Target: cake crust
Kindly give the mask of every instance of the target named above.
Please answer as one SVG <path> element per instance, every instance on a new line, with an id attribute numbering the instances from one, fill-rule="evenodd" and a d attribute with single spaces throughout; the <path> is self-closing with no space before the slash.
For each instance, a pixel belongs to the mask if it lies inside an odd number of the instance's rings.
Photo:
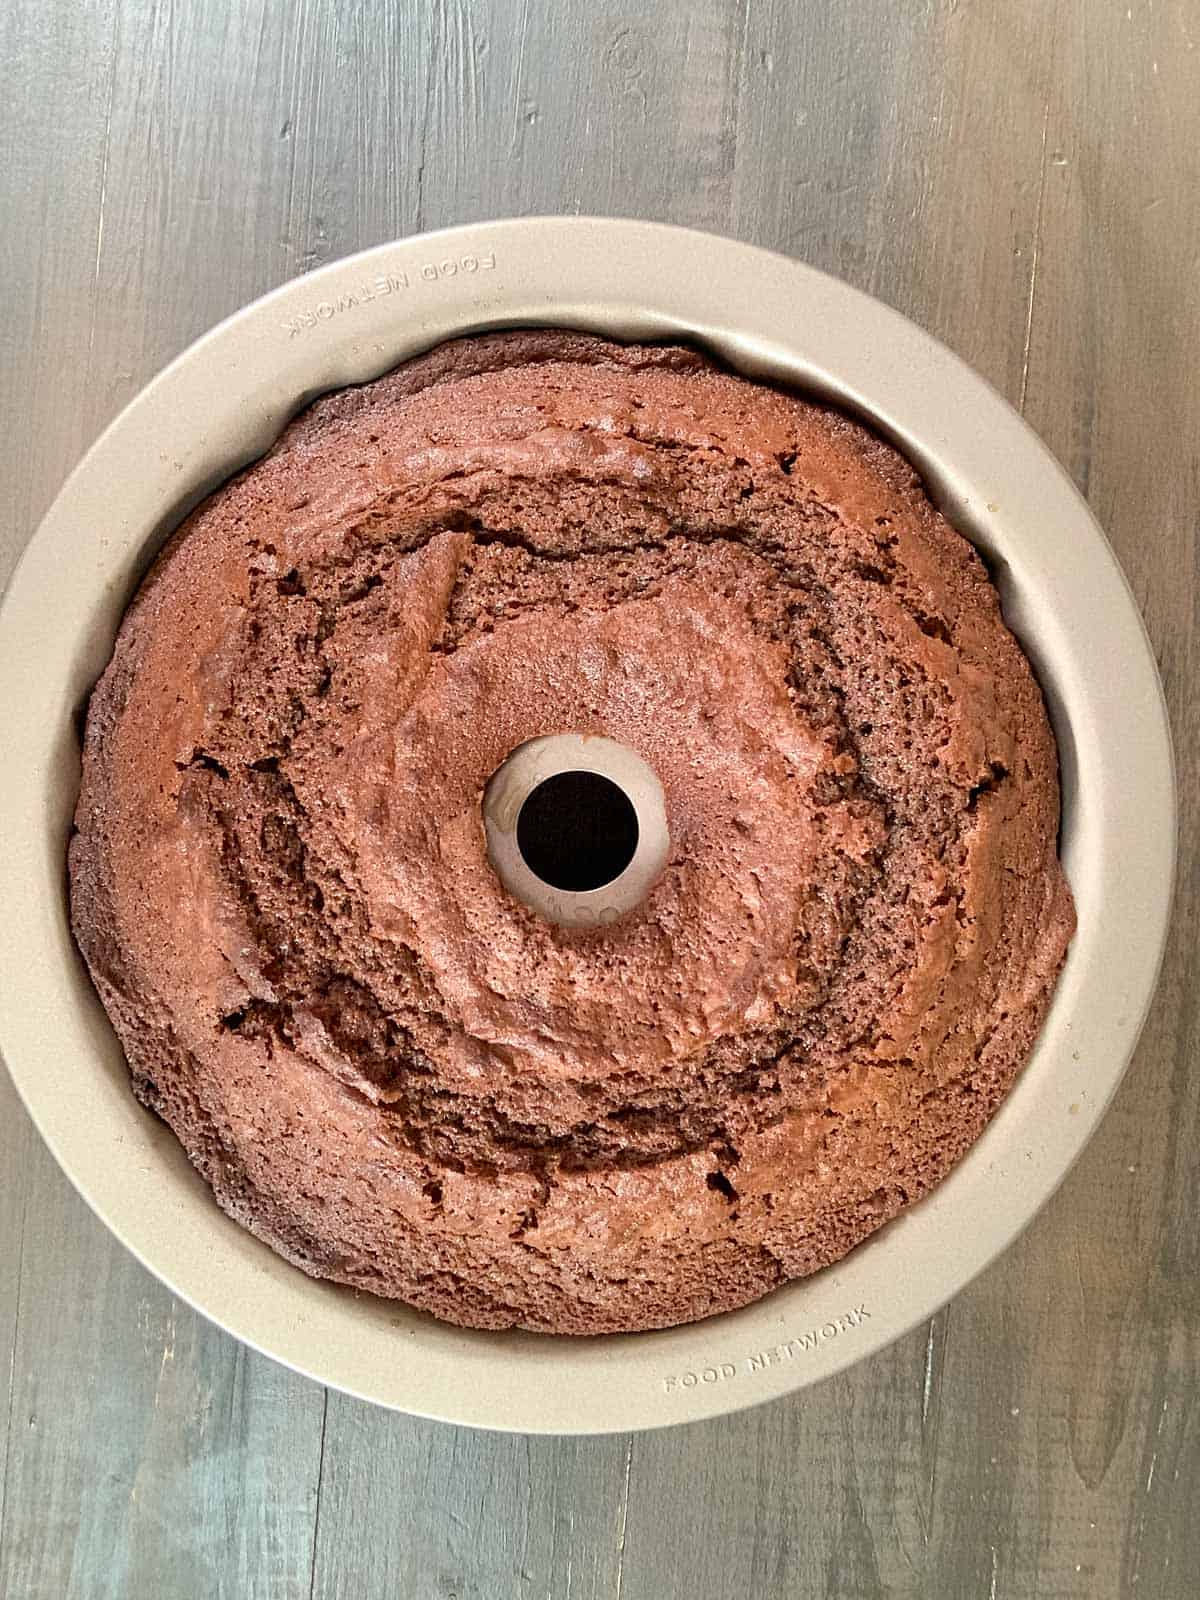
<path id="1" fill-rule="evenodd" d="M 832 1262 L 931 1188 L 979 1136 L 1032 1048 L 1075 922 L 1059 858 L 1057 755 L 1040 693 L 979 557 L 933 508 L 909 464 L 839 412 L 730 374 L 688 349 L 622 345 L 568 332 L 517 331 L 450 342 L 367 385 L 326 396 L 295 419 L 268 453 L 188 516 L 136 595 L 90 705 L 70 870 L 72 925 L 144 1102 L 166 1120 L 226 1211 L 307 1272 L 402 1300 L 462 1325 L 585 1334 L 668 1326 L 733 1308 Z M 524 740 L 562 731 L 604 734 L 636 749 L 663 781 L 673 846 L 666 870 L 640 909 L 612 928 L 574 933 L 546 922 L 506 894 L 488 863 L 479 801 L 490 774 Z"/>

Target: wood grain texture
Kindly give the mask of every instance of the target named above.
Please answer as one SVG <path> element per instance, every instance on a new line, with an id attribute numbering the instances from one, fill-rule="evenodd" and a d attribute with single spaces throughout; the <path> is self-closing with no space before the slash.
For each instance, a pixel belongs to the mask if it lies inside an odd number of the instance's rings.
<path id="1" fill-rule="evenodd" d="M 400 233 L 493 215 L 562 211 L 645 215 L 709 227 L 793 253 L 888 300 L 957 349 L 1018 405 L 1075 476 L 1112 538 L 1147 619 L 1170 701 L 1182 776 L 1181 886 L 1163 984 L 1134 1065 L 1098 1136 L 1051 1206 L 1010 1253 L 922 1330 L 830 1384 L 733 1419 L 631 1438 L 561 1441 L 495 1437 L 392 1417 L 304 1382 L 232 1343 L 153 1282 L 83 1210 L 0 1082 L 0 1364 L 9 1388 L 0 1412 L 0 1594 L 41 1597 L 410 1597 L 416 1600 L 801 1596 L 1191 1600 L 1200 1587 L 1200 799 L 1200 17 L 1193 0 L 1027 0 L 800 5 L 791 0 L 490 0 L 295 0 L 94 0 L 84 8 L 11 0 L 0 12 L 0 51 L 12 92 L 0 102 L 0 482 L 0 552 L 6 571 L 85 443 L 162 363 L 218 318 L 288 276 Z"/>

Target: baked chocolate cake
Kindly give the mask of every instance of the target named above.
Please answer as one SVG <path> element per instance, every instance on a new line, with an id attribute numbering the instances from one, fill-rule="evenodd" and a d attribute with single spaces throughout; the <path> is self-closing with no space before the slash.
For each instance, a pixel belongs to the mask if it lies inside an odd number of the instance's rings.
<path id="1" fill-rule="evenodd" d="M 305 410 L 268 455 L 213 494 L 179 529 L 135 597 L 90 706 L 70 872 L 73 926 L 144 1103 L 167 1121 L 227 1212 L 307 1272 L 402 1300 L 460 1324 L 584 1334 L 668 1326 L 738 1306 L 837 1259 L 938 1181 L 978 1136 L 1030 1052 L 1073 930 L 1073 905 L 1056 853 L 1059 807 L 1055 746 L 1038 689 L 979 557 L 933 508 L 902 457 L 838 411 L 732 375 L 685 348 L 626 347 L 567 332 L 517 332 L 462 339 Z M 667 864 L 641 904 L 611 926 L 558 927 L 507 893 L 489 862 L 480 803 L 492 773 L 525 741 L 560 732 L 604 735 L 639 754 L 661 781 L 671 836 Z"/>

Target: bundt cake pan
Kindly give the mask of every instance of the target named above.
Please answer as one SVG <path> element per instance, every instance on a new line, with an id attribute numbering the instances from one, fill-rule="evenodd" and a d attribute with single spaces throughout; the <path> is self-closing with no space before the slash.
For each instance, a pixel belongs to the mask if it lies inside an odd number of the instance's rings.
<path id="1" fill-rule="evenodd" d="M 1155 664 L 1133 599 L 1104 537 L 1066 475 L 1010 406 L 947 350 L 886 306 L 794 261 L 725 239 L 642 222 L 544 217 L 474 225 L 385 244 L 285 285 L 213 329 L 150 383 L 99 439 L 62 489 L 14 575 L 0 611 L 0 828 L 5 916 L 0 927 L 0 1049 L 31 1116 L 65 1172 L 100 1218 L 171 1289 L 238 1338 L 316 1379 L 400 1411 L 505 1430 L 586 1433 L 667 1425 L 735 1410 L 806 1386 L 868 1356 L 931 1314 L 1001 1252 L 1049 1198 L 1093 1132 L 1126 1067 L 1154 988 L 1171 902 L 1175 831 L 1171 746 Z M 742 372 L 778 379 L 859 413 L 915 462 L 939 506 L 986 557 L 1000 589 L 1007 618 L 1038 671 L 1058 738 L 1063 776 L 1062 854 L 1077 902 L 1079 928 L 1038 1045 L 1011 1094 L 976 1145 L 937 1190 L 832 1267 L 739 1311 L 669 1331 L 579 1339 L 463 1331 L 405 1307 L 307 1278 L 222 1214 L 168 1129 L 133 1100 L 121 1051 L 69 935 L 64 857 L 79 776 L 79 712 L 108 657 L 123 609 L 165 536 L 212 487 L 267 449 L 291 415 L 323 390 L 366 380 L 448 336 L 512 325 L 563 325 L 618 337 L 696 340 Z"/>

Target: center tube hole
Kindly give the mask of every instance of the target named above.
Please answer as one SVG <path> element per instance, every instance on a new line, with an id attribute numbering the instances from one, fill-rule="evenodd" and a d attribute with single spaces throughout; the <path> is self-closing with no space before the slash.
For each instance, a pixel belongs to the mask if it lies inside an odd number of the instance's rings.
<path id="1" fill-rule="evenodd" d="M 531 791 L 523 803 L 516 824 L 517 847 L 530 871 L 550 886 L 563 891 L 584 892 L 604 887 L 622 874 L 635 856 L 639 837 L 638 816 L 632 803 L 620 786 L 601 774 L 571 769 L 551 775 Z"/>

